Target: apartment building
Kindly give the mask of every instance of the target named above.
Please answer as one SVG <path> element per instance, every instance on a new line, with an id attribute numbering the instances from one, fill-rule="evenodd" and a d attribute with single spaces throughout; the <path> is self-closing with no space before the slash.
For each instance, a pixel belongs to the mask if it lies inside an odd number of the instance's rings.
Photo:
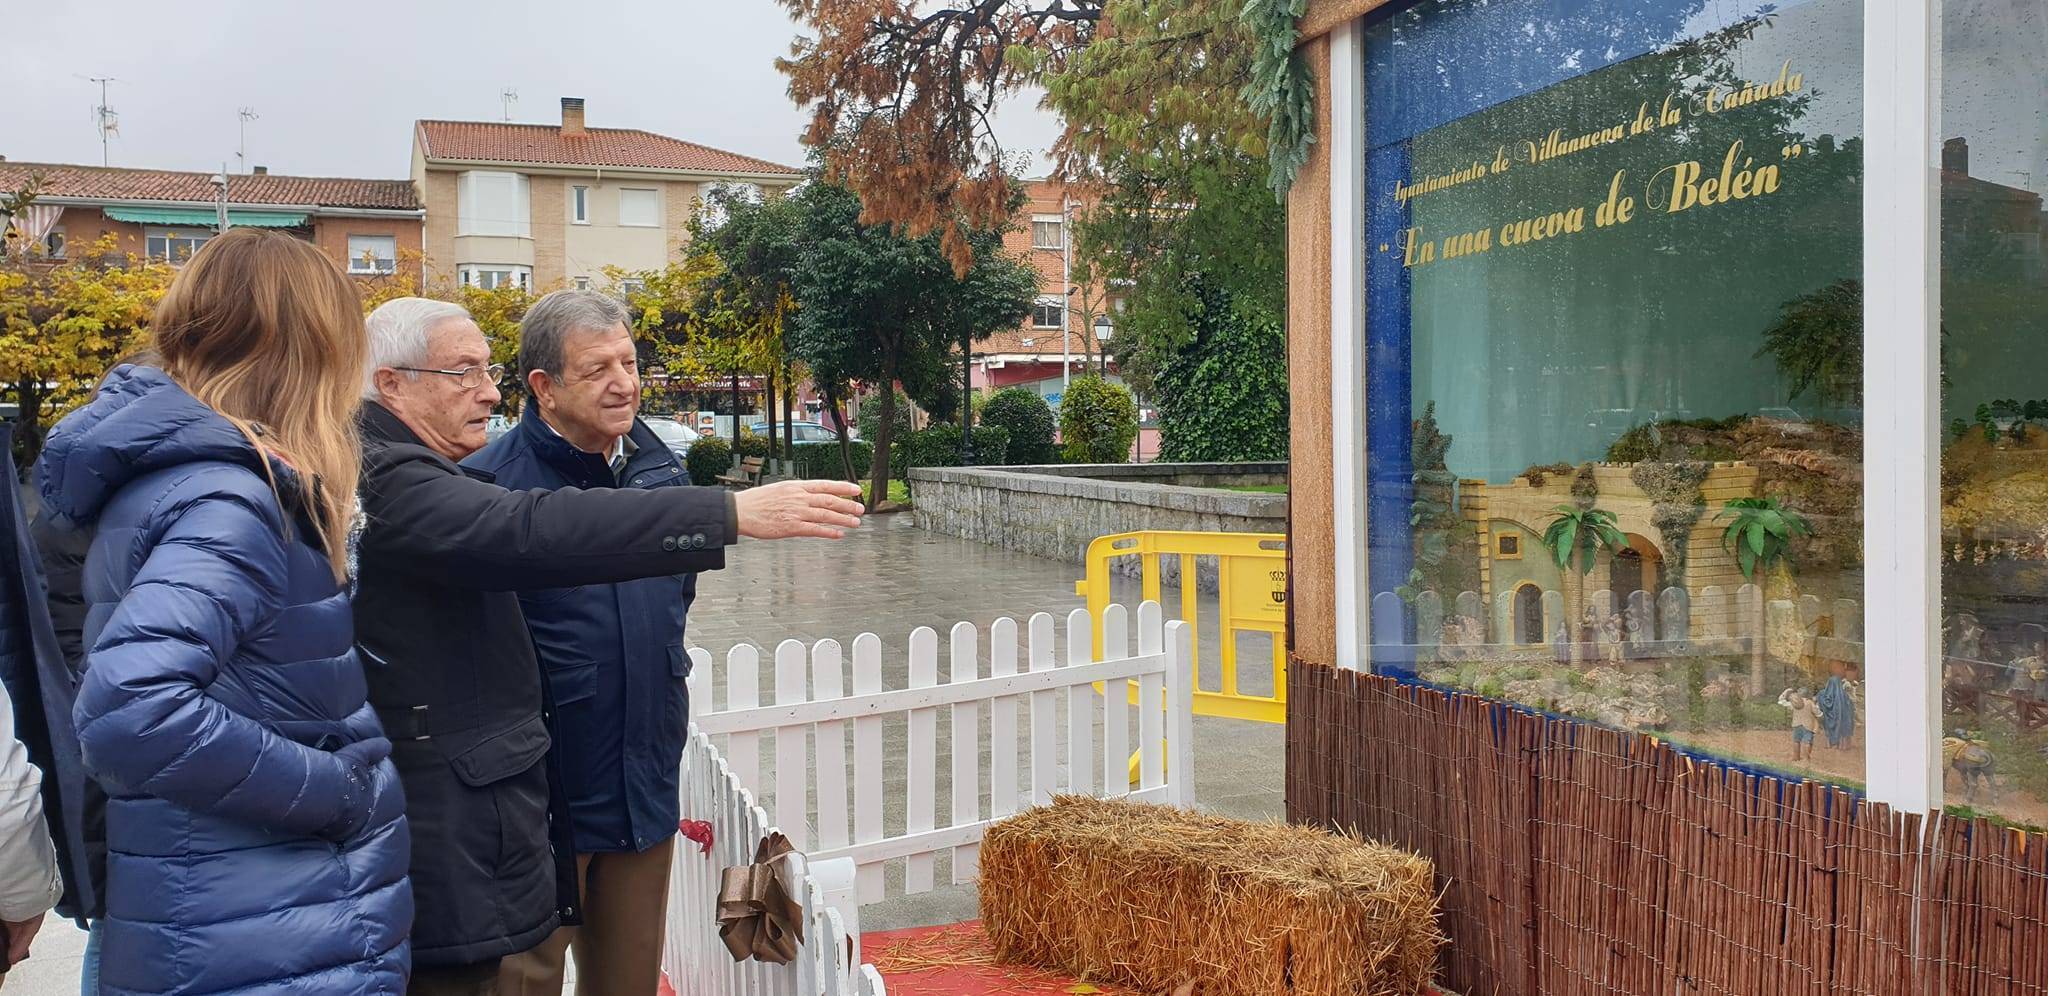
<path id="1" fill-rule="evenodd" d="M 558 125 L 422 120 L 415 127 L 411 174 L 426 208 L 425 242 L 431 282 L 493 287 L 509 283 L 536 290 L 607 285 L 606 267 L 630 271 L 660 268 L 687 242 L 687 224 L 706 190 L 719 184 L 751 184 L 765 192 L 786 190 L 801 178 L 794 168 L 636 129 L 586 127 L 584 100 L 565 96 Z"/>
<path id="2" fill-rule="evenodd" d="M 355 276 L 372 277 L 394 274 L 407 259 L 415 267 L 422 244 L 424 210 L 410 180 L 289 176 L 270 173 L 262 167 L 247 175 L 7 161 L 0 160 L 0 192 L 11 193 L 34 187 L 39 192 L 22 216 L 5 221 L 46 257 L 58 259 L 110 236 L 117 252 L 181 262 L 216 234 L 223 205 L 229 226 L 276 228 L 315 243 Z"/>
<path id="3" fill-rule="evenodd" d="M 1093 368 L 1114 328 L 1119 299 L 1114 288 L 1099 284 L 1081 284 L 1075 280 L 1070 228 L 1073 217 L 1086 206 L 1082 193 L 1050 178 L 1025 180 L 1026 201 L 1005 241 L 1005 249 L 1027 260 L 1039 275 L 1039 292 L 1031 315 L 1018 328 L 1002 330 L 978 345 L 973 383 L 980 388 L 1031 387 L 1056 405 L 1064 389 L 1067 373 Z M 1114 363 L 1108 367 L 1114 380 Z"/>

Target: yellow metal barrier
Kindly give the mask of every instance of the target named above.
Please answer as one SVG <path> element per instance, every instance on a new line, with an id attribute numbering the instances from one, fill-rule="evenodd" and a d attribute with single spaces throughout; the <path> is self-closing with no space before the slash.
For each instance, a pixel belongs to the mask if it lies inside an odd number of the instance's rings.
<path id="1" fill-rule="evenodd" d="M 1203 685 L 1198 665 L 1194 714 L 1285 724 L 1287 553 L 1285 534 L 1144 531 L 1104 536 L 1093 541 L 1086 552 L 1086 578 L 1076 583 L 1076 594 L 1084 597 L 1095 620 L 1094 649 L 1098 657 L 1103 651 L 1100 613 L 1112 600 L 1112 562 L 1122 557 L 1140 557 L 1143 599 L 1161 601 L 1161 557 L 1179 557 L 1181 617 L 1196 629 L 1199 659 L 1200 633 L 1197 558 L 1214 558 L 1217 568 L 1221 686 L 1213 689 Z M 1244 632 L 1264 632 L 1272 635 L 1273 695 L 1247 695 L 1238 689 L 1237 634 Z"/>

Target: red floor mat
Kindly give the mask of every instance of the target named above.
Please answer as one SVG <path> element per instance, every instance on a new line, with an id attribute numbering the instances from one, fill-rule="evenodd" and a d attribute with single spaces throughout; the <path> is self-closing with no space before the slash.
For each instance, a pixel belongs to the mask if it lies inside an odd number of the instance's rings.
<path id="1" fill-rule="evenodd" d="M 883 975 L 890 996 L 1059 996 L 1078 993 L 1113 994 L 1117 996 L 1142 996 L 1135 990 L 1103 984 L 1080 984 L 1070 977 L 1027 967 L 997 965 L 978 920 L 958 924 L 862 934 L 862 957 Z"/>
<path id="2" fill-rule="evenodd" d="M 862 957 L 883 975 L 890 996 L 1065 996 L 1069 994 L 1103 994 L 1107 996 L 1163 996 L 1103 983 L 1080 983 L 1070 977 L 1032 968 L 996 964 L 978 920 L 944 926 L 862 934 Z M 1430 996 L 1453 996 L 1447 992 L 1430 989 Z"/>

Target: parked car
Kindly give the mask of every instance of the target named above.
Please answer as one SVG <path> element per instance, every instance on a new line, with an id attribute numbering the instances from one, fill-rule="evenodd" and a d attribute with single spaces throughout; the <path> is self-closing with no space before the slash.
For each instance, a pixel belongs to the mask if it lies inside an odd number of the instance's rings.
<path id="1" fill-rule="evenodd" d="M 494 441 L 510 431 L 512 424 L 508 417 L 501 415 L 493 415 L 488 418 L 486 432 L 487 442 Z"/>
<path id="2" fill-rule="evenodd" d="M 689 448 L 699 436 L 697 431 L 670 418 L 648 418 L 645 423 L 679 459 L 686 458 Z"/>
<path id="3" fill-rule="evenodd" d="M 799 421 L 791 424 L 795 443 L 836 442 L 839 437 L 834 429 L 817 422 Z M 769 429 L 765 422 L 756 422 L 749 426 L 749 431 L 756 435 L 765 435 Z M 778 423 L 776 427 L 777 437 L 781 437 L 783 430 L 782 424 Z"/>

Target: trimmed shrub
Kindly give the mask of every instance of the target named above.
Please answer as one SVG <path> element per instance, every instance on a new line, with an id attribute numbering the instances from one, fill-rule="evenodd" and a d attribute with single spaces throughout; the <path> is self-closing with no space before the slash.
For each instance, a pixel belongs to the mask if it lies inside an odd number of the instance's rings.
<path id="1" fill-rule="evenodd" d="M 798 443 L 793 449 L 796 476 L 805 479 L 832 480 L 841 479 L 844 471 L 838 444 L 834 442 Z M 856 477 L 865 479 L 872 469 L 873 445 L 865 441 L 850 441 L 850 453 Z"/>
<path id="2" fill-rule="evenodd" d="M 1050 405 L 1036 392 L 1026 388 L 1012 387 L 996 392 L 981 409 L 979 419 L 981 430 L 999 428 L 1005 431 L 1008 445 L 1005 462 L 1016 464 L 1049 464 L 1058 462 L 1058 451 L 1054 442 L 1055 422 Z"/>
<path id="3" fill-rule="evenodd" d="M 952 467 L 961 465 L 960 455 L 962 436 L 961 427 L 954 423 L 935 423 L 922 430 L 911 434 L 906 444 L 907 458 L 906 470 L 912 467 Z M 1009 442 L 1009 434 L 1004 428 L 983 426 L 974 430 L 975 465 L 998 465 L 1004 463 Z"/>
<path id="4" fill-rule="evenodd" d="M 872 442 L 879 434 L 879 423 L 881 407 L 879 398 L 871 397 L 863 400 L 856 425 L 861 438 Z M 901 390 L 895 392 L 895 407 L 893 423 L 892 439 L 903 439 L 912 432 L 912 405 L 909 399 Z"/>
<path id="5" fill-rule="evenodd" d="M 1059 418 L 1062 440 L 1062 454 L 1066 462 L 1080 464 L 1119 464 L 1129 462 L 1131 448 L 1138 435 L 1138 413 L 1135 400 L 1125 388 L 1093 375 L 1073 378 L 1063 398 Z"/>
<path id="6" fill-rule="evenodd" d="M 687 452 L 686 464 L 693 485 L 708 487 L 716 485 L 718 477 L 729 472 L 733 464 L 732 447 L 725 439 L 712 437 L 698 439 Z"/>
<path id="7" fill-rule="evenodd" d="M 765 459 L 771 458 L 776 448 L 773 442 L 765 436 L 746 433 L 741 435 L 736 445 L 731 447 L 733 454 L 740 458 L 751 457 Z"/>
<path id="8" fill-rule="evenodd" d="M 959 453 L 961 441 L 960 426 L 952 423 L 934 423 L 925 429 L 912 433 L 908 438 L 905 449 L 907 453 L 906 470 L 912 467 L 951 467 L 960 465 Z"/>
<path id="9" fill-rule="evenodd" d="M 998 466 L 1009 462 L 1007 455 L 1011 440 L 1010 432 L 1002 426 L 979 425 L 974 428 L 972 437 L 974 453 L 973 463 L 978 466 Z"/>

